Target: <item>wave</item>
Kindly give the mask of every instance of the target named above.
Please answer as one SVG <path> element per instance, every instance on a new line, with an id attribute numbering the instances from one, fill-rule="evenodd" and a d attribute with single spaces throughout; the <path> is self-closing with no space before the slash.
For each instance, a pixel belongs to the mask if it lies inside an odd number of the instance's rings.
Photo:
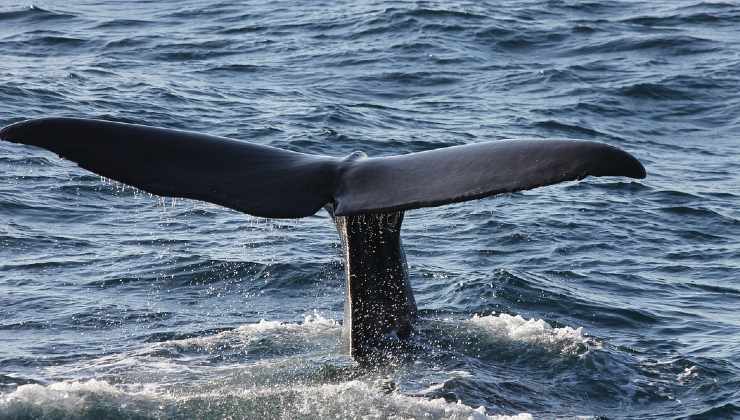
<path id="1" fill-rule="evenodd" d="M 486 332 L 492 340 L 498 342 L 521 343 L 530 345 L 539 348 L 564 354 L 579 354 L 595 342 L 584 335 L 582 327 L 574 328 L 568 326 L 560 327 L 554 327 L 542 319 L 526 319 L 519 315 L 500 314 L 483 316 L 475 315 L 465 323 Z"/>
<path id="2" fill-rule="evenodd" d="M 433 9 L 420 7 L 420 8 L 405 10 L 391 8 L 386 9 L 384 13 L 390 13 L 396 16 L 408 16 L 420 18 L 441 19 L 445 20 L 476 21 L 490 19 L 487 15 L 464 10 Z"/>
<path id="3" fill-rule="evenodd" d="M 47 386 L 35 384 L 22 385 L 13 392 L 6 395 L 0 396 L 0 417 L 17 420 L 26 419 L 34 419 L 43 420 L 75 418 L 80 419 L 94 419 L 105 418 L 118 419 L 144 417 L 143 414 L 157 413 L 160 402 L 153 398 L 151 391 L 140 391 L 124 390 L 103 381 L 91 380 L 82 382 L 73 381 L 53 383 Z"/>
<path id="4" fill-rule="evenodd" d="M 646 99 L 667 100 L 689 100 L 694 98 L 695 94 L 671 88 L 661 84 L 649 83 L 637 83 L 620 89 L 620 94 L 627 97 Z"/>
<path id="5" fill-rule="evenodd" d="M 63 20 L 77 17 L 73 14 L 45 9 L 35 5 L 31 5 L 22 9 L 18 10 L 0 11 L 0 21 L 11 20 L 24 20 L 30 22 L 47 22 L 51 20 Z"/>
<path id="6" fill-rule="evenodd" d="M 609 137 L 609 136 L 594 129 L 573 124 L 569 124 L 553 120 L 547 120 L 545 121 L 541 121 L 534 123 L 535 127 L 546 130 L 549 132 L 554 131 L 564 133 L 572 136 L 594 138 L 600 138 Z"/>
<path id="7" fill-rule="evenodd" d="M 302 261 L 297 263 L 273 263 L 269 264 L 257 262 L 202 259 L 194 257 L 172 259 L 143 267 L 139 271 L 126 276 L 116 275 L 88 282 L 85 286 L 99 288 L 120 287 L 141 284 L 147 285 L 154 282 L 171 287 L 195 287 L 206 286 L 222 282 L 249 282 L 243 286 L 264 289 L 288 290 L 298 288 L 313 287 L 327 267 L 325 263 L 318 262 L 314 263 Z M 177 242 L 169 239 L 164 239 L 156 242 L 161 244 L 170 245 Z M 146 245 L 147 241 L 135 241 L 134 244 L 142 243 Z"/>
<path id="8" fill-rule="evenodd" d="M 652 27 L 667 27 L 684 25 L 689 24 L 713 24 L 725 21 L 729 23 L 737 19 L 738 16 L 725 16 L 709 13 L 696 13 L 685 15 L 653 16 L 638 16 L 625 19 L 621 22 Z"/>
<path id="9" fill-rule="evenodd" d="M 335 321 L 315 313 L 306 316 L 302 322 L 261 321 L 214 334 L 152 343 L 140 349 L 101 357 L 68 365 L 50 367 L 48 372 L 69 375 L 100 376 L 104 378 L 67 380 L 50 384 L 18 383 L 16 390 L 0 396 L 0 417 L 16 419 L 99 418 L 198 418 L 207 414 L 212 417 L 315 418 L 399 418 L 524 420 L 533 418 L 525 413 L 512 416 L 489 414 L 484 407 L 474 408 L 459 401 L 404 394 L 382 377 L 353 368 L 347 370 L 324 356 L 312 357 L 306 354 L 337 340 L 341 326 Z M 105 380 L 105 375 L 114 375 L 116 383 Z M 205 354 L 207 359 L 198 359 L 200 354 Z M 524 336 L 519 325 L 519 338 Z M 233 361 L 224 366 L 223 360 Z"/>
<path id="10" fill-rule="evenodd" d="M 257 323 L 243 325 L 231 330 L 221 332 L 214 335 L 182 339 L 163 342 L 159 344 L 158 349 L 168 349 L 180 352 L 209 352 L 238 351 L 244 354 L 254 355 L 255 352 L 263 353 L 267 352 L 271 355 L 305 351 L 307 347 L 315 348 L 318 343 L 337 339 L 342 326 L 336 321 L 325 317 L 315 312 L 314 314 L 306 315 L 301 323 L 261 320 Z M 268 342 L 267 348 L 263 347 Z"/>
<path id="11" fill-rule="evenodd" d="M 95 29 L 130 29 L 133 27 L 141 28 L 147 26 L 151 26 L 157 23 L 152 21 L 147 20 L 131 19 L 113 19 L 106 21 L 100 23 L 95 26 Z"/>
<path id="12" fill-rule="evenodd" d="M 269 71 L 273 68 L 267 66 L 248 64 L 240 64 L 236 63 L 234 64 L 226 64 L 215 66 L 209 67 L 205 69 L 197 71 L 200 73 L 231 73 L 235 74 L 248 73 L 255 73 Z"/>
<path id="13" fill-rule="evenodd" d="M 427 86 L 434 86 L 454 84 L 461 80 L 450 73 L 446 74 L 437 72 L 421 72 L 391 72 L 368 76 L 363 76 L 359 79 L 366 82 L 383 82 L 396 83 L 402 85 Z"/>
<path id="14" fill-rule="evenodd" d="M 46 386 L 34 384 L 23 385 L 13 392 L 0 398 L 0 416 L 7 419 L 34 419 L 39 420 L 69 418 L 81 419 L 182 418 L 252 418 L 273 419 L 296 418 L 411 418 L 462 420 L 531 420 L 532 416 L 525 413 L 511 416 L 487 414 L 483 407 L 474 408 L 459 402 L 449 402 L 442 398 L 431 399 L 409 396 L 396 392 L 387 392 L 377 386 L 356 380 L 335 384 L 283 386 L 276 385 L 264 387 L 243 389 L 238 386 L 204 391 L 163 391 L 150 384 L 115 385 L 99 380 L 57 382 Z"/>
<path id="15" fill-rule="evenodd" d="M 678 56 L 716 51 L 719 47 L 718 43 L 710 39 L 695 36 L 681 35 L 667 36 L 659 35 L 657 36 L 631 36 L 599 42 L 566 50 L 565 55 L 578 55 L 601 54 L 628 52 L 643 52 L 652 51 L 659 52 L 663 55 L 669 55 Z"/>

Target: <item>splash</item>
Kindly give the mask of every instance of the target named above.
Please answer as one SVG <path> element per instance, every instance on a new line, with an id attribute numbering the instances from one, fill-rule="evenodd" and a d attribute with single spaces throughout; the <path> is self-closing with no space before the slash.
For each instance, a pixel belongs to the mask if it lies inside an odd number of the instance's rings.
<path id="1" fill-rule="evenodd" d="M 59 382 L 47 386 L 35 385 L 23 385 L 14 392 L 0 398 L 0 417 L 16 419 L 54 419 L 133 418 L 142 417 L 160 419 L 175 417 L 180 418 L 247 418 L 280 419 L 287 418 L 406 419 L 423 418 L 427 419 L 518 420 L 532 419 L 531 415 L 524 413 L 512 416 L 488 415 L 483 407 L 474 408 L 459 402 L 448 402 L 443 399 L 426 399 L 385 392 L 371 384 L 355 380 L 337 384 L 281 386 L 241 389 L 237 387 L 228 387 L 183 395 L 173 392 L 157 393 L 154 388 L 140 385 L 139 390 L 125 389 L 101 381 L 91 380 L 86 382 Z"/>
<path id="2" fill-rule="evenodd" d="M 159 405 L 151 396 L 151 390 L 144 386 L 138 386 L 139 390 L 122 390 L 103 381 L 90 380 L 85 382 L 69 381 L 53 383 L 47 386 L 32 384 L 19 386 L 14 392 L 0 396 L 0 417 L 4 419 L 81 419 L 110 418 L 129 418 L 153 412 L 159 409 Z"/>
<path id="3" fill-rule="evenodd" d="M 263 319 L 256 323 L 241 325 L 235 329 L 204 337 L 198 337 L 164 342 L 161 346 L 173 348 L 183 351 L 193 350 L 213 352 L 228 349 L 241 349 L 247 352 L 251 345 L 257 341 L 265 339 L 278 343 L 286 344 L 288 342 L 299 346 L 314 347 L 319 343 L 336 340 L 341 327 L 337 321 L 322 316 L 317 311 L 312 314 L 306 315 L 302 323 L 294 323 L 278 321 L 268 321 Z"/>
<path id="4" fill-rule="evenodd" d="M 467 322 L 477 328 L 481 328 L 496 339 L 500 340 L 530 344 L 566 354 L 578 353 L 584 347 L 592 343 L 583 333 L 582 327 L 574 328 L 568 326 L 560 327 L 553 327 L 543 319 L 526 319 L 518 315 L 513 315 L 503 314 L 483 316 L 475 315 Z"/>
<path id="5" fill-rule="evenodd" d="M 252 359 L 239 357 L 225 365 L 205 359 L 197 363 L 190 357 L 182 358 L 183 353 L 202 350 L 213 350 L 215 357 L 221 357 L 232 349 L 243 346 L 250 352 L 262 345 L 267 340 L 275 340 L 282 336 L 295 342 L 314 341 L 318 336 L 336 341 L 340 326 L 338 322 L 315 313 L 306 316 L 302 322 L 292 323 L 265 320 L 208 336 L 168 341 L 149 345 L 144 349 L 96 359 L 80 365 L 75 373 L 98 379 L 56 382 L 49 385 L 23 385 L 0 397 L 0 418 L 21 419 L 172 418 L 248 418 L 276 419 L 293 418 L 321 419 L 326 418 L 399 419 L 473 419 L 524 420 L 533 418 L 527 413 L 505 416 L 488 413 L 484 407 L 472 407 L 461 402 L 420 395 L 407 395 L 383 385 L 386 379 L 361 374 L 330 359 L 330 353 L 307 359 L 304 351 L 300 357 L 277 357 Z M 62 373 L 69 375 L 74 369 L 67 365 Z M 111 381 L 101 380 L 100 374 Z"/>
<path id="6" fill-rule="evenodd" d="M 136 349 L 79 361 L 73 365 L 50 366 L 44 370 L 53 377 L 99 377 L 100 374 L 116 375 L 117 379 L 139 382 L 146 378 L 147 372 L 156 372 L 160 383 L 176 383 L 185 373 L 201 378 L 209 378 L 210 374 L 223 368 L 221 364 L 224 360 L 231 360 L 227 368 L 244 368 L 253 373 L 262 372 L 261 364 L 266 364 L 269 370 L 276 366 L 301 360 L 308 355 L 315 356 L 319 354 L 328 357 L 336 353 L 342 324 L 315 311 L 304 317 L 303 322 L 289 322 L 261 320 L 257 323 L 245 324 L 233 329 L 209 335 L 151 343 Z M 203 364 L 209 368 L 205 372 Z"/>

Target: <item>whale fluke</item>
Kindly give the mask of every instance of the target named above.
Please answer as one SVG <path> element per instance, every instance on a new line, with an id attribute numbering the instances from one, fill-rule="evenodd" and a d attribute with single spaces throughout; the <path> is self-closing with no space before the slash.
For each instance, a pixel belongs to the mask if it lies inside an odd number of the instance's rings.
<path id="1" fill-rule="evenodd" d="M 272 218 L 297 218 L 311 215 L 330 203 L 336 216 L 386 212 L 441 205 L 595 176 L 621 176 L 645 178 L 645 170 L 638 160 L 626 152 L 603 143 L 575 140 L 513 140 L 471 144 L 389 157 L 345 159 L 305 154 L 226 138 L 175 130 L 99 120 L 70 118 L 41 118 L 16 123 L 1 129 L 0 138 L 13 142 L 37 146 L 50 150 L 88 170 L 157 195 L 195 199 L 214 203 L 256 216 Z"/>
<path id="2" fill-rule="evenodd" d="M 0 130 L 0 139 L 37 146 L 50 150 L 96 173 L 158 195 L 188 198 L 211 202 L 256 216 L 276 218 L 293 218 L 309 216 L 325 206 L 331 215 L 342 240 L 344 266 L 347 278 L 345 307 L 344 336 L 351 355 L 361 363 L 371 363 L 379 350 L 398 348 L 398 343 L 412 336 L 416 309 L 400 235 L 405 210 L 468 200 L 594 176 L 645 177 L 645 169 L 633 156 L 617 148 L 596 142 L 569 140 L 521 140 L 481 143 L 388 157 L 368 158 L 363 152 L 356 152 L 344 158 L 310 155 L 218 137 L 181 131 L 97 120 L 66 118 L 44 118 L 15 123 Z"/>
<path id="3" fill-rule="evenodd" d="M 41 118 L 14 123 L 0 130 L 0 139 L 44 148 L 76 163 L 81 167 L 111 179 L 125 183 L 156 195 L 187 198 L 210 202 L 260 217 L 277 218 L 295 218 L 309 216 L 317 212 L 332 199 L 339 159 L 305 154 L 219 137 L 175 130 L 99 120 L 70 118 Z"/>

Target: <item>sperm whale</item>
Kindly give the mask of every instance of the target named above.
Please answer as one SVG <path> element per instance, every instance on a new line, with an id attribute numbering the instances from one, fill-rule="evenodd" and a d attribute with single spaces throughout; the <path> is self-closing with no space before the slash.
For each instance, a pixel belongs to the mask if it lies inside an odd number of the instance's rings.
<path id="1" fill-rule="evenodd" d="M 364 152 L 355 152 L 344 158 L 300 153 L 217 136 L 141 125 L 82 118 L 40 118 L 18 122 L 0 129 L 0 139 L 47 149 L 87 170 L 160 196 L 189 198 L 213 203 L 255 216 L 270 218 L 299 218 L 312 215 L 324 208 L 331 215 L 341 239 L 346 280 L 346 295 L 343 339 L 351 356 L 360 362 L 370 359 L 376 352 L 411 336 L 417 309 L 408 276 L 406 260 L 400 233 L 405 211 L 423 207 L 438 206 L 595 176 L 646 177 L 645 168 L 635 157 L 620 149 L 603 143 L 578 140 L 507 140 L 470 144 L 388 157 L 368 157 Z"/>

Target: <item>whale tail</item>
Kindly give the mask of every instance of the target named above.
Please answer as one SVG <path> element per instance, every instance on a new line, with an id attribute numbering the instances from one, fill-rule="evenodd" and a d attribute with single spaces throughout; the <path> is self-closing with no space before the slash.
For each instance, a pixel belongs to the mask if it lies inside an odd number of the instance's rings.
<path id="1" fill-rule="evenodd" d="M 471 144 L 397 156 L 369 158 L 363 153 L 354 153 L 344 159 L 304 154 L 224 138 L 186 132 L 105 121 L 64 118 L 46 118 L 15 123 L 0 130 L 0 139 L 43 147 L 96 173 L 158 195 L 204 200 L 257 216 L 277 218 L 307 217 L 325 206 L 330 211 L 341 237 L 346 276 L 345 335 L 351 355 L 360 363 L 372 363 L 377 351 L 392 347 L 411 336 L 416 307 L 408 277 L 400 233 L 404 210 L 463 201 L 593 176 L 623 176 L 643 178 L 645 169 L 632 155 L 602 143 L 567 140 L 538 141 L 522 140 Z"/>
<path id="2" fill-rule="evenodd" d="M 45 148 L 91 171 L 160 196 L 189 198 L 214 203 L 256 216 L 272 218 L 297 218 L 312 215 L 325 206 L 330 206 L 336 216 L 391 212 L 464 201 L 594 176 L 621 176 L 645 178 L 645 170 L 639 161 L 627 152 L 602 143 L 576 140 L 516 140 L 479 143 L 395 156 L 372 158 L 362 156 L 346 159 L 300 153 L 226 138 L 175 130 L 99 120 L 70 118 L 41 118 L 14 123 L 0 130 L 0 139 Z"/>

